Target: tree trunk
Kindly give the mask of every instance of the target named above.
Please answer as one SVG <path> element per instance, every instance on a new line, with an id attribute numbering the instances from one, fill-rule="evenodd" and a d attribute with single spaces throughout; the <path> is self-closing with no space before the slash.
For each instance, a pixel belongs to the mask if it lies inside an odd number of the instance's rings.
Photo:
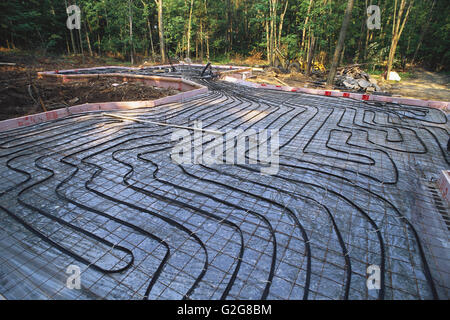
<path id="1" fill-rule="evenodd" d="M 156 3 L 158 8 L 158 25 L 159 35 L 160 45 L 161 63 L 166 63 L 165 40 L 164 42 L 164 33 L 163 12 L 163 0 L 155 0 Z"/>
<path id="2" fill-rule="evenodd" d="M 367 15 L 368 0 L 365 0 L 365 4 L 364 11 L 362 16 L 362 20 L 360 30 L 360 36 L 358 41 L 358 45 L 357 52 L 353 61 L 357 64 L 361 56 L 365 57 L 365 54 L 361 54 L 363 50 L 363 39 L 366 38 L 367 40 L 367 34 L 365 38 L 364 35 L 364 30 L 369 28 L 366 27 Z M 368 33 L 368 29 L 367 32 L 365 33 Z"/>
<path id="3" fill-rule="evenodd" d="M 413 65 L 417 56 L 419 50 L 427 31 L 432 19 L 432 12 L 435 5 L 436 0 L 433 0 L 430 10 L 429 15 L 428 21 L 427 22 L 422 28 L 420 37 L 411 62 L 411 65 Z"/>
<path id="4" fill-rule="evenodd" d="M 207 30 L 205 30 L 206 49 L 206 57 L 209 63 L 210 56 L 209 45 L 209 31 Z M 205 13 L 205 17 L 208 17 L 207 0 L 205 0 L 204 3 Z M 205 24 L 208 25 L 208 23 Z"/>
<path id="5" fill-rule="evenodd" d="M 309 35 L 306 41 L 306 60 L 305 62 L 307 63 L 309 59 L 309 54 L 311 53 L 310 49 L 311 41 L 311 35 L 310 37 L 311 32 L 310 31 L 311 27 L 308 27 L 308 35 Z"/>
<path id="6" fill-rule="evenodd" d="M 99 14 L 98 11 L 96 15 L 97 21 L 97 42 L 98 40 L 97 47 L 97 52 L 100 57 L 101 53 L 101 45 L 100 28 L 100 23 Z"/>
<path id="7" fill-rule="evenodd" d="M 345 51 L 346 45 L 345 47 L 345 42 L 340 56 L 339 65 L 342 65 L 344 60 Z"/>
<path id="8" fill-rule="evenodd" d="M 305 44 L 306 28 L 309 20 L 309 16 L 311 9 L 313 1 L 314 0 L 310 0 L 308 7 L 307 14 L 304 24 L 302 34 L 302 40 L 301 47 L 303 51 L 305 48 Z"/>
<path id="9" fill-rule="evenodd" d="M 345 40 L 347 30 L 351 16 L 354 0 L 348 0 L 341 28 L 337 45 L 333 56 L 332 63 L 327 79 L 326 83 L 327 87 L 332 87 L 333 85 L 340 56 Z"/>
<path id="10" fill-rule="evenodd" d="M 147 26 L 149 34 L 150 42 L 150 47 L 151 51 L 152 61 L 155 61 L 155 55 L 153 39 L 152 32 L 152 24 L 149 18 L 149 12 L 147 11 L 145 11 L 147 14 L 146 18 Z M 150 5 L 143 0 L 141 0 L 142 5 L 143 3 L 144 8 L 148 8 L 149 6 Z"/>
<path id="11" fill-rule="evenodd" d="M 85 28 L 86 40 L 88 45 L 89 53 L 92 58 L 93 55 L 92 48 L 90 42 L 89 34 L 88 29 L 86 23 L 86 18 L 85 21 Z"/>
<path id="12" fill-rule="evenodd" d="M 276 21 L 277 15 L 277 10 L 278 0 L 270 0 L 271 4 L 271 21 L 270 25 L 271 31 L 270 30 L 271 56 L 272 58 L 271 65 L 275 65 L 274 64 L 276 58 L 276 54 L 275 54 L 277 46 L 277 25 Z"/>
<path id="13" fill-rule="evenodd" d="M 195 42 L 195 47 L 196 45 L 195 52 L 196 60 L 197 62 L 199 57 L 198 54 L 199 42 L 198 35 L 194 38 L 196 39 Z"/>
<path id="14" fill-rule="evenodd" d="M 190 7 L 189 17 L 188 24 L 187 41 L 187 58 L 190 58 L 190 48 L 191 30 L 192 15 L 194 0 L 191 0 Z"/>
<path id="15" fill-rule="evenodd" d="M 371 39 L 372 30 L 371 32 L 367 27 L 366 29 L 366 36 L 364 50 L 363 60 L 365 61 L 367 60 L 367 56 L 369 43 L 369 39 Z"/>
<path id="16" fill-rule="evenodd" d="M 210 53 L 209 40 L 209 36 L 207 33 L 206 38 L 206 46 L 207 54 L 206 52 L 208 63 L 210 59 Z"/>
<path id="17" fill-rule="evenodd" d="M 309 47 L 307 63 L 306 74 L 308 76 L 310 75 L 312 62 L 313 60 L 315 44 L 315 37 L 313 32 L 310 37 L 310 43 Z"/>
<path id="18" fill-rule="evenodd" d="M 269 30 L 269 41 L 270 59 L 270 65 L 273 66 L 274 62 L 274 57 L 273 38 L 273 23 L 272 18 L 273 20 L 272 5 L 272 0 L 270 0 L 271 2 L 270 7 L 270 11 Z"/>
<path id="19" fill-rule="evenodd" d="M 204 57 L 204 42 L 203 25 L 203 20 L 200 24 L 200 55 L 201 63 L 203 63 Z"/>
<path id="20" fill-rule="evenodd" d="M 85 61 L 84 54 L 83 43 L 81 33 L 81 25 L 79 30 L 78 28 L 79 41 L 80 43 L 81 56 L 82 54 L 82 59 L 83 65 Z M 76 1 L 75 4 L 76 5 L 77 5 Z"/>
<path id="21" fill-rule="evenodd" d="M 129 27 L 130 45 L 130 55 L 131 63 L 133 66 L 134 62 L 133 45 L 133 27 L 132 8 L 132 0 L 129 0 Z"/>
<path id="22" fill-rule="evenodd" d="M 66 45 L 67 49 L 67 54 L 69 55 L 71 54 L 70 49 L 69 43 L 67 38 L 67 34 L 65 34 Z M 8 39 L 6 39 L 7 43 L 7 47 L 9 48 L 9 43 Z"/>
<path id="23" fill-rule="evenodd" d="M 148 17 L 147 18 L 147 24 L 149 32 L 150 41 L 151 49 L 152 59 L 154 62 L 155 58 L 154 44 L 153 41 L 152 32 L 151 23 Z"/>
<path id="24" fill-rule="evenodd" d="M 413 0 L 410 1 L 408 7 L 405 12 L 405 8 L 406 6 L 407 0 L 401 0 L 400 7 L 397 15 L 394 14 L 393 27 L 393 32 L 390 50 L 388 59 L 386 75 L 385 77 L 387 80 L 392 69 L 392 65 L 395 57 L 395 54 L 399 39 L 403 30 L 409 14 L 410 10 L 412 6 Z M 395 9 L 397 4 L 397 0 L 395 2 Z M 406 14 L 403 15 L 404 11 Z"/>
<path id="25" fill-rule="evenodd" d="M 267 20 L 265 24 L 266 30 L 266 36 L 267 56 L 267 60 L 268 64 L 271 64 L 272 59 L 270 47 L 270 43 L 269 26 L 269 21 Z"/>
<path id="26" fill-rule="evenodd" d="M 81 33 L 81 29 L 82 28 L 78 29 L 79 38 L 81 51 L 82 59 L 83 64 L 85 61 L 84 54 L 83 43 Z"/>
<path id="27" fill-rule="evenodd" d="M 73 30 L 71 28 L 70 30 L 70 34 L 72 45 L 73 53 L 76 54 L 77 52 L 76 44 L 75 43 L 75 39 L 73 34 Z M 66 8 L 66 10 L 68 6 L 67 1 L 68 0 L 65 0 L 65 4 Z M 69 15 L 67 12 L 67 16 L 69 17 Z"/>
<path id="28" fill-rule="evenodd" d="M 98 36 L 98 53 L 100 57 L 101 54 L 101 41 L 100 34 L 96 35 Z"/>
<path id="29" fill-rule="evenodd" d="M 286 0 L 285 8 L 281 16 L 280 17 L 280 21 L 278 33 L 278 47 L 281 47 L 281 38 L 283 25 L 284 19 L 288 6 L 289 0 Z"/>

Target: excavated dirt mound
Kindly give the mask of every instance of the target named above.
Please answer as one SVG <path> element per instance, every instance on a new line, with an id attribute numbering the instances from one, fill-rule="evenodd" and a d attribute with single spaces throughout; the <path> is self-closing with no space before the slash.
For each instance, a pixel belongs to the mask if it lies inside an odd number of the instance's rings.
<path id="1" fill-rule="evenodd" d="M 155 87 L 151 87 L 142 83 L 135 82 L 131 83 L 123 82 L 113 79 L 97 79 L 87 82 L 74 82 L 65 84 L 37 79 L 27 71 L 17 68 L 0 73 L 0 120 L 7 119 L 42 112 L 44 111 L 44 106 L 47 111 L 90 102 L 127 101 L 152 100 L 179 93 L 179 90 L 169 89 L 163 89 Z"/>

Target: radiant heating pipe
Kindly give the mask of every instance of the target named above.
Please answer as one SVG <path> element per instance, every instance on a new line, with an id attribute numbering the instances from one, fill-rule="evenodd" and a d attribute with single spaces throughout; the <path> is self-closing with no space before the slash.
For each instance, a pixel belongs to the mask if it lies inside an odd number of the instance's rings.
<path id="1" fill-rule="evenodd" d="M 116 118 L 123 120 L 135 121 L 135 122 L 152 124 L 160 126 L 172 127 L 177 128 L 190 130 L 204 132 L 216 135 L 223 135 L 226 134 L 220 131 L 210 130 L 199 128 L 193 127 L 183 126 L 172 124 L 157 122 L 139 119 L 130 117 L 126 117 L 113 114 L 108 114 L 104 113 L 101 115 Z"/>
<path id="2" fill-rule="evenodd" d="M 223 94 L 227 97 L 232 97 L 233 101 L 240 101 L 241 104 L 250 102 L 249 106 L 256 103 L 259 107 L 262 104 L 279 108 L 280 104 L 284 104 L 284 107 L 303 107 L 303 104 L 289 103 L 287 101 L 281 102 L 279 98 L 283 97 L 294 96 L 291 94 L 273 94 L 277 97 L 270 96 L 271 92 L 268 90 L 261 91 L 257 90 L 251 91 L 240 87 L 223 85 L 210 81 L 204 81 L 210 89 L 215 90 Z M 280 166 L 301 169 L 305 169 L 311 171 L 316 171 L 318 173 L 340 178 L 345 182 L 351 185 L 358 190 L 366 192 L 386 203 L 390 209 L 392 208 L 400 220 L 407 224 L 416 239 L 418 244 L 419 254 L 423 264 L 425 276 L 432 292 L 433 296 L 437 297 L 431 276 L 424 254 L 420 240 L 413 226 L 399 210 L 390 201 L 370 190 L 358 185 L 345 176 L 341 176 L 325 169 L 314 169 L 288 163 L 280 163 Z M 415 129 L 422 129 L 428 131 L 435 140 L 442 152 L 445 160 L 448 162 L 447 158 L 435 134 L 423 125 L 417 126 L 411 126 L 411 123 L 393 123 L 388 116 L 388 125 L 376 123 L 375 114 L 368 122 L 364 116 L 362 119 L 363 125 L 356 123 L 355 118 L 349 120 L 353 122 L 353 126 L 356 126 L 360 128 L 359 130 L 369 132 L 369 130 L 375 130 L 387 133 L 387 129 L 382 129 L 382 127 L 391 129 L 400 128 L 409 131 L 411 127 Z M 358 109 L 363 109 L 364 114 L 369 111 L 369 114 L 374 111 L 390 114 L 394 114 L 400 118 L 408 118 L 436 124 L 440 124 L 440 122 L 429 121 L 426 119 L 420 119 L 413 116 L 409 116 L 405 114 L 401 114 L 402 111 L 408 112 L 419 117 L 425 117 L 429 110 L 416 108 L 412 111 L 402 107 L 389 108 L 390 105 L 383 106 L 367 103 L 358 102 Z M 156 125 L 166 127 L 172 127 L 196 131 L 200 131 L 219 135 L 223 135 L 224 133 L 220 131 L 211 130 L 172 124 L 157 122 L 112 114 L 107 114 L 103 113 L 102 115 L 122 120 L 126 120 Z M 262 195 L 254 193 L 250 190 L 246 190 L 239 186 L 233 187 L 231 183 L 229 183 L 220 185 L 226 189 L 230 189 L 234 192 L 238 192 L 251 197 L 257 197 L 262 201 L 269 202 L 276 206 L 280 206 L 281 204 Z M 232 179 L 239 179 L 239 181 L 245 181 L 265 187 L 266 189 L 274 187 L 258 181 L 251 181 L 250 176 L 242 177 L 241 175 L 237 175 L 204 166 L 201 167 L 209 171 L 214 171 L 228 176 Z M 390 150 L 398 152 L 405 152 L 411 154 L 420 154 L 427 153 L 428 151 L 418 135 L 415 135 L 424 148 L 424 150 L 417 151 L 394 149 L 386 145 L 379 145 Z M 380 231 L 377 225 L 368 216 L 364 217 L 372 224 L 373 228 L 379 237 L 381 248 L 381 256 L 383 261 L 384 261 L 383 243 Z M 312 183 L 295 179 L 295 177 L 287 177 L 279 175 L 277 178 L 296 185 L 302 184 L 307 185 L 312 185 Z M 184 173 L 195 178 L 203 181 L 206 183 L 210 183 L 219 184 L 218 181 L 208 180 L 202 176 L 203 177 L 197 176 L 187 171 L 187 169 L 181 166 L 179 166 Z M 206 193 L 198 191 L 196 193 L 227 205 L 232 205 L 224 200 Z M 293 137 L 283 144 L 281 148 L 285 146 L 299 135 L 307 124 L 307 122 L 297 130 L 293 131 Z M 367 176 L 369 178 L 382 184 L 397 184 L 397 175 L 394 175 L 394 182 L 384 181 L 375 177 Z M 308 163 L 307 159 L 297 159 L 293 156 L 281 155 L 282 159 L 296 160 L 299 162 Z M 335 108 L 347 110 L 356 110 L 355 108 L 339 105 L 330 104 L 330 108 L 336 109 Z M 336 165 L 322 164 L 320 165 L 333 169 L 337 169 L 352 172 L 348 167 L 344 169 Z M 329 189 L 328 192 L 334 193 L 345 200 L 351 205 L 358 209 L 357 204 L 352 202 L 352 200 L 343 198 L 343 196 Z M 86 164 L 94 165 L 93 163 L 86 161 L 90 157 L 106 150 L 101 150 L 93 154 L 83 157 L 82 162 Z M 235 279 L 233 276 L 230 280 L 226 290 L 223 295 L 225 298 L 233 284 Z M 153 177 L 154 179 L 166 184 L 169 184 L 170 181 L 166 181 L 156 175 L 158 170 L 155 170 Z M 341 128 L 351 130 L 352 128 L 346 127 L 342 122 L 343 118 L 343 114 L 336 125 Z M 108 148 L 109 149 L 115 148 L 134 139 L 135 138 L 126 138 L 128 139 Z M 150 154 L 154 152 L 162 150 L 158 150 L 154 150 L 138 155 L 139 159 L 145 161 L 151 161 L 143 157 L 142 157 L 145 153 Z M 113 153 L 113 159 L 125 165 L 128 165 L 126 163 L 115 157 L 115 154 L 125 149 L 119 149 Z M 257 170 L 247 166 L 238 166 L 239 168 L 248 172 L 255 171 Z M 346 290 L 346 294 L 344 298 L 348 298 L 348 291 L 350 287 L 350 277 L 347 277 Z M 78 172 L 78 165 L 74 165 L 66 161 L 68 155 L 59 161 L 75 167 Z M 349 254 L 345 247 L 345 243 L 341 243 L 344 257 L 348 258 Z M 95 174 L 91 176 L 89 182 L 90 182 L 99 174 L 100 166 L 96 165 L 97 170 Z M 327 143 L 325 144 L 325 148 L 341 152 L 345 152 L 344 151 L 331 148 L 328 144 L 330 140 L 330 134 Z M 224 109 L 211 108 L 211 110 L 207 113 L 222 112 L 223 114 Z M 110 200 L 115 202 L 119 201 L 123 204 L 130 206 L 131 204 L 120 200 L 111 198 Z M 42 157 L 37 160 L 36 166 L 45 171 L 47 170 L 39 164 Z M 304 146 L 302 152 L 306 154 L 311 153 L 306 150 L 310 142 Z M 269 292 L 270 284 L 266 286 L 265 295 L 261 298 L 265 298 Z M 265 127 L 269 127 L 277 120 L 286 114 L 285 112 L 271 123 Z M 323 126 L 324 122 L 316 131 L 311 139 L 312 141 L 314 137 Z M 307 299 L 307 294 L 309 285 L 306 282 L 305 287 L 305 294 Z M 148 189 L 136 189 L 141 192 L 146 193 L 150 192 Z M 190 112 L 190 109 L 183 105 L 183 112 Z M 173 201 L 175 200 L 165 196 L 163 201 Z M 335 230 L 337 234 L 340 234 L 337 224 L 334 224 Z M 127 179 L 130 178 L 127 173 L 124 177 L 124 183 L 127 183 Z M 318 154 L 321 156 L 327 158 L 336 158 L 323 154 Z M 59 187 L 69 180 L 65 179 L 57 188 L 57 194 Z M 248 121 L 248 119 L 235 126 L 239 127 Z M 8 167 L 14 171 L 18 170 L 9 166 L 9 161 L 13 160 L 13 158 L 8 161 Z M 200 283 L 201 277 L 200 275 L 196 280 L 196 284 Z M 375 143 L 369 140 L 368 134 L 366 137 L 368 143 L 375 144 Z M 402 141 L 397 142 L 403 142 L 403 137 L 400 132 L 398 133 Z M 146 294 L 147 297 L 151 288 L 150 284 Z M 276 251 L 276 244 L 274 241 L 274 256 Z M 330 220 L 334 220 L 333 216 L 330 211 Z M 158 168 L 158 163 L 153 163 L 154 167 Z M 189 293 L 196 289 L 193 285 Z M 26 189 L 22 190 L 21 195 L 27 189 L 27 190 L 31 187 L 27 187 Z M 305 244 L 309 243 L 308 238 L 305 238 Z M 347 268 L 347 274 L 351 273 L 350 268 Z M 347 258 L 347 267 L 351 266 Z M 345 130 L 340 130 L 332 129 L 335 131 L 340 131 L 345 132 Z M 187 191 L 194 191 L 187 188 L 183 188 Z M 259 120 L 249 125 L 251 126 L 261 120 Z M 111 142 L 111 140 L 110 140 L 101 144 L 105 144 Z M 293 118 L 298 119 L 299 113 Z M 96 145 L 90 148 L 96 148 L 100 145 Z M 308 276 L 311 272 L 311 270 L 307 270 Z M 354 162 L 351 158 L 346 161 Z M 245 208 L 239 206 L 239 209 L 244 210 Z M 240 111 L 241 111 L 248 107 L 243 108 L 241 106 Z M 423 114 L 420 115 L 414 112 L 416 111 Z M 447 131 L 441 128 L 433 127 L 434 128 Z M 321 203 L 327 211 L 328 211 L 327 207 Z M 84 208 L 87 210 L 91 210 L 94 208 Z M 383 294 L 380 294 L 379 298 L 383 298 Z M 198 112 L 196 112 L 198 118 L 204 115 L 199 116 Z M 161 144 L 161 142 L 156 142 L 155 145 Z M 323 188 L 319 185 L 316 185 L 317 188 Z M 95 192 L 98 191 L 94 189 L 89 191 Z M 198 103 L 199 108 L 203 103 Z M 161 130 L 156 130 L 152 132 L 155 133 Z M 90 187 L 88 182 L 85 187 Z M 382 291 L 384 288 L 384 282 L 383 280 Z M 191 101 L 199 101 L 197 98 Z M 175 183 L 172 187 L 178 187 Z M 283 189 L 281 189 L 283 193 L 287 192 Z M 102 214 L 99 210 L 96 214 Z M 237 268 L 233 275 L 237 274 Z M 384 275 L 385 270 L 382 270 L 382 274 Z M 227 123 L 219 129 L 228 125 Z M 128 129 L 139 129 L 138 127 Z M 347 140 L 345 144 L 350 145 Z M 10 148 L 8 145 L 4 150 Z M 227 115 L 221 118 L 226 119 Z M 159 135 L 159 137 L 166 135 L 167 134 Z M 376 150 L 375 148 L 367 148 L 369 149 Z M 366 214 L 361 211 L 360 213 L 364 215 Z M 248 150 L 246 152 L 246 159 L 247 157 Z M 58 194 L 58 196 L 63 196 L 62 194 Z M 311 119 L 315 118 L 314 114 Z M 134 170 L 131 166 L 130 170 Z M 203 212 L 203 214 L 207 214 L 207 212 Z M 374 164 L 366 164 L 369 165 L 376 165 Z M 183 206 L 183 203 L 178 204 Z M 125 137 L 126 136 L 122 136 L 118 138 Z M 141 144 L 139 148 L 143 147 Z M 75 175 L 72 173 L 71 177 Z M 261 215 L 260 218 L 265 217 Z M 390 158 L 389 154 L 386 155 Z M 104 197 L 107 195 L 101 195 Z M 286 122 L 282 127 L 285 126 Z M 445 118 L 445 123 L 447 122 Z M 16 145 L 11 147 L 16 147 Z M 355 172 L 360 174 L 360 172 Z M 181 226 L 176 227 L 181 228 Z M 208 108 L 203 109 L 207 110 Z M 29 142 L 24 143 L 28 144 Z"/>

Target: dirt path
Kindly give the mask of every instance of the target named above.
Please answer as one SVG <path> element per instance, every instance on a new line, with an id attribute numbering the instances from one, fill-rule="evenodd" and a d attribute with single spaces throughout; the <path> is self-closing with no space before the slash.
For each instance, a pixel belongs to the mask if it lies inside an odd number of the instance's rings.
<path id="1" fill-rule="evenodd" d="M 431 100 L 450 101 L 450 76 L 445 74 L 432 72 L 421 69 L 417 69 L 413 72 L 413 76 L 409 79 L 403 79 L 399 82 L 395 82 L 384 83 L 387 90 L 394 95 L 399 95 L 403 97 L 419 98 L 420 99 Z"/>

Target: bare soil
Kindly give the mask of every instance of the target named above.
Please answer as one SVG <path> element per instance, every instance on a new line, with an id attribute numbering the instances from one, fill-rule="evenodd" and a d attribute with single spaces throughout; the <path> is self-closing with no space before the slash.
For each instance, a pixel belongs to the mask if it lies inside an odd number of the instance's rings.
<path id="1" fill-rule="evenodd" d="M 450 76 L 445 74 L 427 71 L 421 68 L 416 68 L 412 73 L 411 77 L 407 79 L 403 79 L 399 82 L 382 80 L 381 76 L 370 75 L 378 81 L 378 85 L 382 88 L 382 91 L 390 95 L 427 100 L 450 101 Z M 326 73 L 322 73 L 318 72 L 308 77 L 300 73 L 286 74 L 278 74 L 272 71 L 266 72 L 254 72 L 255 77 L 248 80 L 257 83 L 264 83 L 278 85 L 286 85 L 294 87 L 324 88 L 324 80 L 326 80 Z M 344 88 L 335 88 L 344 91 L 352 91 Z"/>
<path id="2" fill-rule="evenodd" d="M 0 66 L 0 120 L 43 112 L 44 108 L 48 111 L 60 108 L 91 102 L 128 101 L 151 100 L 180 93 L 176 90 L 153 87 L 137 82 L 123 82 L 113 79 L 97 79 L 87 82 L 72 82 L 65 84 L 59 82 L 37 79 L 37 71 L 58 70 L 104 65 L 101 61 L 92 59 L 84 63 L 77 64 L 76 60 L 68 62 L 59 59 L 54 60 L 47 58 L 35 58 L 26 56 L 10 57 L 0 56 L 0 62 L 15 62 L 16 66 Z"/>
<path id="3" fill-rule="evenodd" d="M 254 77 L 248 80 L 252 82 L 261 83 L 271 84 L 276 85 L 286 85 L 294 87 L 322 88 L 324 85 L 320 81 L 324 79 L 325 76 L 320 73 L 311 75 L 310 77 L 305 76 L 304 74 L 295 72 L 287 74 L 277 73 L 272 71 L 268 67 L 268 71 L 262 72 L 253 72 Z"/>
<path id="4" fill-rule="evenodd" d="M 418 67 L 413 72 L 412 76 L 407 79 L 403 79 L 399 82 L 387 81 L 389 82 L 384 81 L 383 85 L 391 94 L 400 96 L 427 100 L 450 101 L 450 76 L 442 73 L 431 72 Z"/>

